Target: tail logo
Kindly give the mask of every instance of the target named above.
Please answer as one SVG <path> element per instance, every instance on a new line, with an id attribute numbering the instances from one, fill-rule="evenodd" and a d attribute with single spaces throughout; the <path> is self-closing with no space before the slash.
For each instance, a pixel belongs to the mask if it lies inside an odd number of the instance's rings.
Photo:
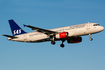
<path id="1" fill-rule="evenodd" d="M 14 36 L 26 33 L 14 20 L 9 20 L 10 27 L 12 32 L 13 37 Z"/>
<path id="2" fill-rule="evenodd" d="M 17 30 L 14 30 L 13 32 L 14 34 L 12 35 L 21 34 L 21 29 Z"/>

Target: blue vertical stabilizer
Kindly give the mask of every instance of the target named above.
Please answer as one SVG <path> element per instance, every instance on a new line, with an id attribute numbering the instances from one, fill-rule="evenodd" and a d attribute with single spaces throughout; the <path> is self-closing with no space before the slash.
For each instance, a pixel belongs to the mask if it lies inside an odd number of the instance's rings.
<path id="1" fill-rule="evenodd" d="M 13 36 L 22 34 L 26 33 L 14 20 L 8 20 L 9 22 L 12 33 Z"/>

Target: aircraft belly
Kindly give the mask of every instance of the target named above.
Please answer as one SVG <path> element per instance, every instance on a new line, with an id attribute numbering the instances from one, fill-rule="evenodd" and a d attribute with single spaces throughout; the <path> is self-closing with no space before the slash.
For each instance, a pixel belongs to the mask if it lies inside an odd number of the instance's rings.
<path id="1" fill-rule="evenodd" d="M 41 40 L 49 37 L 46 36 L 48 35 L 41 34 L 43 35 L 36 35 L 32 37 L 29 38 L 31 42 L 32 41 L 36 41 Z"/>

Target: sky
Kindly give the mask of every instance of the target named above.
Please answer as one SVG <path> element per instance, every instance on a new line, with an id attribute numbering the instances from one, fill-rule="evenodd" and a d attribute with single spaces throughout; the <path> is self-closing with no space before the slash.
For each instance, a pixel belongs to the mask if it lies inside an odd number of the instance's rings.
<path id="1" fill-rule="evenodd" d="M 105 0 L 0 0 L 0 31 L 0 70 L 105 70 L 105 40 L 104 38 L 105 34 L 105 30 L 99 33 L 95 34 L 92 35 L 93 41 L 91 41 L 90 42 L 88 34 L 87 36 L 82 36 L 82 40 L 83 39 L 81 43 L 73 44 L 69 44 L 66 42 L 64 42 L 65 46 L 66 47 L 62 48 L 60 47 L 61 41 L 56 42 L 56 45 L 52 45 L 50 42 L 36 43 L 26 43 L 20 42 L 8 41 L 6 37 L 2 36 L 2 34 L 5 34 L 12 35 L 8 22 L 9 19 L 13 19 L 27 32 L 34 32 L 30 29 L 22 26 L 24 25 L 22 24 L 26 24 L 42 28 L 46 29 L 50 29 L 55 28 L 67 26 L 85 23 L 91 22 L 90 23 L 95 22 L 93 23 L 98 23 L 103 26 L 105 27 Z"/>

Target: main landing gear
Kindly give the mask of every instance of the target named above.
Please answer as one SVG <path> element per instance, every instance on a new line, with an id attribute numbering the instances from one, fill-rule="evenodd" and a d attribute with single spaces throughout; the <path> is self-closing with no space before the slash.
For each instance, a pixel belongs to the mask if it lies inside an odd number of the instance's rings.
<path id="1" fill-rule="evenodd" d="M 62 44 L 61 43 L 60 47 L 64 48 L 65 45 L 63 43 L 65 41 L 62 41 Z M 51 44 L 55 45 L 55 41 L 51 41 Z"/>
<path id="2" fill-rule="evenodd" d="M 91 34 L 89 34 L 90 38 L 90 41 L 94 40 L 93 39 L 92 37 L 91 39 Z"/>
<path id="3" fill-rule="evenodd" d="M 55 37 L 54 36 L 50 37 L 52 38 L 51 44 L 55 45 Z M 63 42 L 65 42 L 65 40 L 62 40 L 62 44 L 61 43 L 60 47 L 64 48 L 65 44 L 64 46 Z"/>
<path id="4" fill-rule="evenodd" d="M 61 43 L 60 47 L 64 48 L 65 45 L 63 43 L 65 40 L 62 40 L 62 44 Z M 55 41 L 51 41 L 51 44 L 54 45 L 55 45 Z"/>
<path id="5" fill-rule="evenodd" d="M 55 41 L 51 41 L 51 44 L 55 45 Z"/>
<path id="6" fill-rule="evenodd" d="M 65 40 L 62 40 L 62 44 L 61 43 L 60 47 L 64 48 L 65 45 L 63 43 Z"/>
<path id="7" fill-rule="evenodd" d="M 55 40 L 54 42 L 55 38 L 53 36 L 52 39 L 51 44 L 55 45 Z"/>

